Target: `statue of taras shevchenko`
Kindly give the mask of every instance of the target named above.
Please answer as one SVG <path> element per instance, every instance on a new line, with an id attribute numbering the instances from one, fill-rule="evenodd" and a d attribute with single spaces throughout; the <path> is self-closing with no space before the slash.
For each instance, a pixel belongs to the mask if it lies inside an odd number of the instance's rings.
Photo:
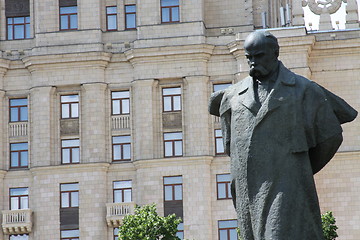
<path id="1" fill-rule="evenodd" d="M 336 152 L 342 141 L 342 129 L 340 124 L 352 121 L 358 113 L 339 97 L 315 83 L 290 71 L 278 60 L 279 52 L 279 46 L 276 38 L 269 32 L 263 30 L 252 32 L 246 39 L 244 45 L 245 54 L 250 68 L 249 76 L 237 83 L 223 90 L 213 93 L 210 99 L 209 110 L 211 114 L 220 116 L 225 151 L 231 158 L 231 189 L 242 239 L 247 240 L 323 240 L 319 205 L 313 175 L 326 165 Z"/>

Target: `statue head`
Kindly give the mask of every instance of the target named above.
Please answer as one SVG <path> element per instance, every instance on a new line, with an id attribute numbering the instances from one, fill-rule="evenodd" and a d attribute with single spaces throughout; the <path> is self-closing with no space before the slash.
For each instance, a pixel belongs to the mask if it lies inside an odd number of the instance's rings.
<path id="1" fill-rule="evenodd" d="M 248 60 L 248 64 L 250 68 L 249 74 L 253 77 L 260 80 L 260 81 L 270 74 L 278 66 L 279 46 L 277 40 L 277 38 L 267 31 L 259 30 L 251 33 L 246 39 L 244 43 L 245 55 Z"/>

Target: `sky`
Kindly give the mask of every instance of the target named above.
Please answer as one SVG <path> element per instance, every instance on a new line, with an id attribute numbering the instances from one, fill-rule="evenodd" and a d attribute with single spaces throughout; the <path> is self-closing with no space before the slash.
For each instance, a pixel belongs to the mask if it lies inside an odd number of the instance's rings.
<path id="1" fill-rule="evenodd" d="M 332 23 L 333 27 L 336 29 L 345 29 L 346 5 L 347 4 L 343 2 L 341 8 L 335 13 L 331 15 Z M 319 26 L 319 15 L 316 15 L 310 11 L 309 7 L 308 6 L 302 9 L 304 9 L 305 22 L 305 26 L 306 26 L 308 30 L 318 30 Z M 360 0 L 357 0 L 359 9 L 359 14 L 360 12 Z M 312 24 L 312 26 L 309 26 L 310 21 Z M 336 21 L 339 21 L 339 24 L 336 24 Z M 352 0 L 347 0 L 350 1 Z"/>

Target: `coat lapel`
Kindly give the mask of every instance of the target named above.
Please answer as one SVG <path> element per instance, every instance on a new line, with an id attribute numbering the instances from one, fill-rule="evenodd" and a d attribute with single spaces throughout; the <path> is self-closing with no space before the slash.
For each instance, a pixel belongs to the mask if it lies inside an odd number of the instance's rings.
<path id="1" fill-rule="evenodd" d="M 257 114 L 260 108 L 260 104 L 256 102 L 254 93 L 253 82 L 251 77 L 246 77 L 248 78 L 245 78 L 243 83 L 241 87 L 239 88 L 238 95 L 239 95 L 241 104 L 245 106 L 248 109 L 255 115 Z"/>
<path id="2" fill-rule="evenodd" d="M 274 86 L 268 97 L 263 104 L 260 109 L 257 115 L 257 119 L 256 124 L 260 123 L 266 115 L 273 111 L 283 104 L 289 101 L 292 96 L 293 96 L 293 92 L 295 84 L 295 74 L 283 66 L 283 65 L 280 61 L 279 72 L 278 77 Z"/>

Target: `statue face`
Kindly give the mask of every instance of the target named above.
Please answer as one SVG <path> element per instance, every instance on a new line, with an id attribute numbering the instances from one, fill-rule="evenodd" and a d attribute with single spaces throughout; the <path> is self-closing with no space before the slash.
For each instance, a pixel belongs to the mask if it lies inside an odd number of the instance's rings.
<path id="1" fill-rule="evenodd" d="M 277 55 L 274 50 L 268 42 L 268 41 L 265 37 L 253 34 L 249 36 L 246 40 L 244 45 L 246 58 L 247 58 L 250 69 L 249 75 L 255 78 L 260 80 L 268 75 L 272 72 L 277 65 L 278 60 L 277 59 Z"/>

